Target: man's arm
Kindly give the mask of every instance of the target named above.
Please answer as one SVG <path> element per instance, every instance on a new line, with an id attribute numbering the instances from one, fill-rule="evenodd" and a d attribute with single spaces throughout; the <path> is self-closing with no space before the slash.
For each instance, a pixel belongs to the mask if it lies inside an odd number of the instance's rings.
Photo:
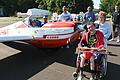
<path id="1" fill-rule="evenodd" d="M 87 46 L 86 33 L 82 36 L 82 37 L 78 45 L 78 47 L 82 47 L 80 46 L 84 47 L 82 46 Z"/>
<path id="2" fill-rule="evenodd" d="M 104 40 L 104 34 L 101 32 L 99 32 L 97 36 L 98 36 L 98 38 L 99 44 L 98 49 L 104 48 L 104 43 L 105 45 Z"/>
<path id="3" fill-rule="evenodd" d="M 109 23 L 107 23 L 105 27 L 106 27 L 107 31 L 107 32 L 104 36 L 107 40 L 110 36 L 112 32 L 112 31 L 111 27 Z"/>

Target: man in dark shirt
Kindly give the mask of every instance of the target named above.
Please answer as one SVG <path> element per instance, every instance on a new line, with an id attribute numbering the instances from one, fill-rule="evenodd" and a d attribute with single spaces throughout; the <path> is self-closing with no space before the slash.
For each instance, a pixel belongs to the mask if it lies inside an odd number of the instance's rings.
<path id="1" fill-rule="evenodd" d="M 115 42 L 120 42 L 120 12 L 117 5 L 116 7 L 115 5 L 115 10 L 112 14 L 113 29 L 111 30 L 113 30 L 112 35 L 112 39 L 110 41 L 114 40 L 115 36 L 116 28 L 117 30 L 117 41 Z"/>

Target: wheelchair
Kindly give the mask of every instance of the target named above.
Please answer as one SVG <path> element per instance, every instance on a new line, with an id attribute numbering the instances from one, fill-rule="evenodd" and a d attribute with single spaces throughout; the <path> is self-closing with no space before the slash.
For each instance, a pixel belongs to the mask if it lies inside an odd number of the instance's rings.
<path id="1" fill-rule="evenodd" d="M 96 48 L 87 48 L 81 47 L 80 50 L 82 50 L 78 53 L 76 54 L 78 54 L 76 62 L 76 69 L 75 73 L 73 73 L 74 80 L 78 80 L 80 69 L 80 65 L 81 59 L 80 55 L 83 54 L 84 51 L 91 50 L 95 50 L 97 51 L 94 56 L 95 68 L 95 72 L 96 70 L 94 77 L 95 75 L 95 80 L 100 80 L 106 76 L 107 72 L 107 49 L 103 49 L 103 51 L 99 52 L 99 50 L 98 52 Z M 84 68 L 88 68 L 90 70 L 88 67 L 90 67 L 90 61 L 89 60 L 85 60 L 85 63 Z M 84 77 L 88 79 L 90 78 L 88 77 L 87 77 L 84 73 L 83 76 Z"/>

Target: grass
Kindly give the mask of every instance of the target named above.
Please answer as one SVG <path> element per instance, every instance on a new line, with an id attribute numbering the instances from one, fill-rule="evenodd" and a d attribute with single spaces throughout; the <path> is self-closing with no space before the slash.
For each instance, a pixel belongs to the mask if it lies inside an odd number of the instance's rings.
<path id="1" fill-rule="evenodd" d="M 0 17 L 0 26 L 5 26 L 13 23 L 19 21 L 23 20 L 23 18 L 13 17 Z"/>
<path id="2" fill-rule="evenodd" d="M 23 18 L 11 17 L 0 17 L 0 23 L 5 22 L 5 23 L 10 22 L 14 22 L 18 21 L 23 20 Z"/>

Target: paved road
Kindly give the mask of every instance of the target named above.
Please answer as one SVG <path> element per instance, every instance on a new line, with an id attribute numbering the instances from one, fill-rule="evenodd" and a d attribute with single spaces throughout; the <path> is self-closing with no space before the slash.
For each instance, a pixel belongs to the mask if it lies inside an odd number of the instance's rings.
<path id="1" fill-rule="evenodd" d="M 72 80 L 72 75 L 71 77 L 72 72 L 74 72 L 75 68 L 75 64 L 76 56 L 78 56 L 74 54 L 75 48 L 74 46 L 70 46 L 72 47 L 68 49 L 62 48 L 57 51 L 53 51 L 47 52 L 46 51 L 35 47 L 31 45 L 20 42 L 8 42 L 6 43 L 0 43 L 0 80 L 25 80 L 29 79 L 30 80 Z M 105 79 L 106 80 L 119 80 L 120 78 L 119 73 L 120 75 L 120 45 L 118 46 L 119 45 L 110 44 L 109 49 L 113 53 L 108 56 L 108 73 Z"/>
<path id="2" fill-rule="evenodd" d="M 75 48 L 75 44 L 71 45 L 72 46 L 68 49 L 64 48 L 60 48 L 59 50 L 47 51 L 44 49 L 37 48 L 33 46 L 22 42 L 16 41 L 17 42 L 12 42 L 0 43 L 0 80 L 73 80 L 72 76 L 71 76 L 72 74 L 75 70 L 75 66 L 76 54 L 74 54 Z M 109 51 L 113 52 L 109 55 L 108 56 L 108 72 L 106 78 L 103 80 L 119 80 L 120 78 L 120 57 L 120 43 L 118 44 L 117 45 L 115 41 L 111 42 L 109 42 Z"/>

